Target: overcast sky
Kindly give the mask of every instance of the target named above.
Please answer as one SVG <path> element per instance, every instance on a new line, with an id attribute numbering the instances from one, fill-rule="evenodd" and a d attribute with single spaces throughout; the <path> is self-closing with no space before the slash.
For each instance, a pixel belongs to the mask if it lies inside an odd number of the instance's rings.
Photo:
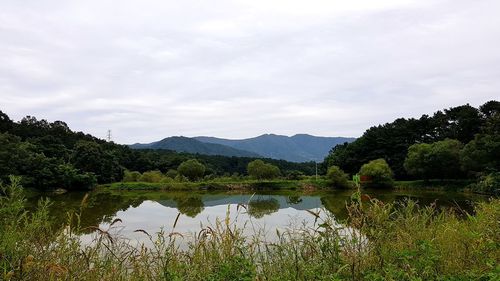
<path id="1" fill-rule="evenodd" d="M 301 133 L 328 136 L 359 136 L 370 126 L 391 121 L 398 117 L 415 117 L 441 109 L 466 103 L 476 106 L 492 99 L 500 99 L 500 0 L 345 0 L 305 1 L 283 0 L 217 1 L 88 0 L 82 1 L 0 0 L 0 109 L 16 121 L 29 114 L 49 121 L 64 120 L 73 128 L 104 138 L 108 129 L 112 130 L 114 140 L 119 143 L 151 142 L 172 135 L 206 135 L 230 138 L 245 138 L 267 133 L 291 135 Z"/>

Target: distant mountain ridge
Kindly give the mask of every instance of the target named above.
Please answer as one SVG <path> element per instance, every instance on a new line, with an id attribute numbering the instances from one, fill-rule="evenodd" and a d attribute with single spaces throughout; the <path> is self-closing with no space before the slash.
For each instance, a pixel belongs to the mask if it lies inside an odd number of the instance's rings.
<path id="1" fill-rule="evenodd" d="M 304 134 L 298 134 L 290 137 L 281 135 L 269 134 L 265 134 L 260 136 L 252 138 L 236 140 L 202 136 L 192 138 L 184 137 L 169 137 L 159 141 L 147 144 L 136 144 L 130 145 L 131 148 L 138 149 L 166 149 L 181 152 L 195 153 L 211 155 L 235 156 L 242 157 L 261 157 L 285 160 L 295 162 L 322 161 L 327 155 L 331 148 L 338 144 L 346 142 L 352 142 L 356 138 L 340 137 L 321 137 Z"/>
<path id="2" fill-rule="evenodd" d="M 147 144 L 142 144 L 138 143 L 128 146 L 134 149 L 165 149 L 180 152 L 194 153 L 210 155 L 235 156 L 240 157 L 263 157 L 256 153 L 237 149 L 232 147 L 214 143 L 207 143 L 191 138 L 180 136 L 175 136 L 173 137 L 169 137 L 156 142 L 154 142 Z"/>
<path id="3" fill-rule="evenodd" d="M 338 144 L 346 142 L 352 142 L 356 138 L 342 137 L 321 137 L 304 134 L 297 134 L 290 137 L 282 135 L 269 134 L 265 134 L 260 136 L 252 138 L 235 140 L 201 136 L 193 138 L 205 143 L 220 144 L 242 150 L 254 152 L 268 158 L 281 159 L 293 162 L 322 161 L 327 155 L 331 148 Z"/>

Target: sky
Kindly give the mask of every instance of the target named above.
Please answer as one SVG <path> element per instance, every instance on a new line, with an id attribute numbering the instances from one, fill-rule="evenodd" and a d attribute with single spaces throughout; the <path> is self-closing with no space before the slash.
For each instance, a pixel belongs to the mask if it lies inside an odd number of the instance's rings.
<path id="1" fill-rule="evenodd" d="M 266 133 L 289 135 L 304 133 L 325 136 L 360 136 L 367 128 L 402 117 L 418 117 L 441 109 L 468 103 L 476 107 L 500 96 L 500 0 L 307 0 L 194 1 L 108 0 L 65 1 L 35 0 L 0 0 L 0 109 L 16 121 L 27 115 L 51 121 L 63 120 L 73 129 L 105 138 L 109 128 L 116 143 L 152 142 L 172 135 L 195 136 L 205 135 L 235 139 L 251 137 Z"/>

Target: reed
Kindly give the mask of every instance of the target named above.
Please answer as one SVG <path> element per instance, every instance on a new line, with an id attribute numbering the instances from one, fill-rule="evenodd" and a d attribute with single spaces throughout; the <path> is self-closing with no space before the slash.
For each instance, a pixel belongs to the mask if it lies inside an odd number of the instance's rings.
<path id="1" fill-rule="evenodd" d="M 311 212 L 316 222 L 313 227 L 297 226 L 284 231 L 276 231 L 275 239 L 267 239 L 263 230 L 254 228 L 250 219 L 245 227 L 254 229 L 254 234 L 248 236 L 229 219 L 229 207 L 226 217 L 218 219 L 212 225 L 201 228 L 192 238 L 176 231 L 179 216 L 173 220 L 172 226 L 155 233 L 151 233 L 138 229 L 148 240 L 148 244 L 137 245 L 123 237 L 113 234 L 112 229 L 123 223 L 118 218 L 106 229 L 93 227 L 93 240 L 89 243 L 82 243 L 80 236 L 81 230 L 79 222 L 85 214 L 86 203 L 84 199 L 78 212 L 68 214 L 66 227 L 56 229 L 50 225 L 49 209 L 53 206 L 46 200 L 41 200 L 36 211 L 30 212 L 25 211 L 22 189 L 17 178 L 11 178 L 11 184 L 0 187 L 0 279 L 5 280 L 498 280 L 500 252 L 500 199 L 494 199 L 477 205 L 474 214 L 468 214 L 459 210 L 438 209 L 434 206 L 421 207 L 414 201 L 392 204 L 387 204 L 360 194 L 347 203 L 348 219 L 341 222 L 325 211 L 319 213 Z M 249 206 L 245 204 L 238 206 L 238 216 L 246 213 Z"/>

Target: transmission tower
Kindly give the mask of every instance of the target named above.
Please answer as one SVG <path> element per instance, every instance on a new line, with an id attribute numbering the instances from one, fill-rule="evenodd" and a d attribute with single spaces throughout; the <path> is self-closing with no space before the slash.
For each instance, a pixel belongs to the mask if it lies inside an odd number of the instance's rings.
<path id="1" fill-rule="evenodd" d="M 110 142 L 112 141 L 112 133 L 110 129 L 108 129 L 107 134 L 106 138 L 107 136 L 107 141 Z"/>

